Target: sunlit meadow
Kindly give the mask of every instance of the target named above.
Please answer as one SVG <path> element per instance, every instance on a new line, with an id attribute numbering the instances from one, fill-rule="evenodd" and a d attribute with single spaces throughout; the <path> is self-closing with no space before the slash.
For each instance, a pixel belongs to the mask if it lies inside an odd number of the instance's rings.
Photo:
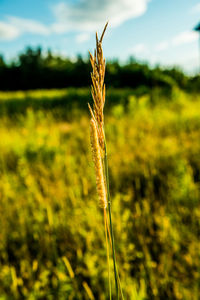
<path id="1" fill-rule="evenodd" d="M 0 229 L 0 300 L 19 299 L 108 299 L 109 295 L 107 283 L 107 264 L 102 210 L 98 204 L 95 185 L 95 177 L 90 150 L 89 131 L 89 114 L 87 110 L 87 102 L 90 98 L 88 89 L 70 90 L 0 93 Z M 200 194 L 200 97 L 196 95 L 188 95 L 174 88 L 169 98 L 155 92 L 155 98 L 147 94 L 137 98 L 131 90 L 108 91 L 108 106 L 105 115 L 114 228 L 115 232 L 117 258 L 125 299 L 137 300 L 154 299 L 169 299 L 198 300 L 199 294 L 200 266 L 199 226 L 200 212 L 199 200 Z"/>

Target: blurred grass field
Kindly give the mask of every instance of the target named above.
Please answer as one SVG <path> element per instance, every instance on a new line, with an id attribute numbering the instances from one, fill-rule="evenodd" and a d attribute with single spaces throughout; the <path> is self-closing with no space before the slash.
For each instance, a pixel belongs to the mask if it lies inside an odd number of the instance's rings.
<path id="1" fill-rule="evenodd" d="M 0 92 L 0 217 L 0 300 L 23 299 L 98 299 L 103 300 L 108 298 L 106 253 L 102 210 L 98 206 L 89 137 L 89 113 L 87 113 L 87 102 L 90 98 L 88 89 L 70 89 L 64 90 L 6 93 Z M 130 90 L 108 90 L 107 109 L 105 118 L 114 224 L 117 256 L 122 284 L 126 299 L 134 300 L 157 299 L 174 299 L 195 300 L 199 299 L 200 276 L 200 247 L 199 243 L 200 229 L 200 96 L 186 94 L 175 88 L 166 98 L 160 91 L 153 94 L 135 94 Z"/>

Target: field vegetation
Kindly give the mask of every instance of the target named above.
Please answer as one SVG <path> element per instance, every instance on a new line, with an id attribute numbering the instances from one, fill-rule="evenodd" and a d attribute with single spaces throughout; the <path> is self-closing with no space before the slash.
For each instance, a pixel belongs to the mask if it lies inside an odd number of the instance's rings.
<path id="1" fill-rule="evenodd" d="M 89 114 L 87 110 L 88 99 L 92 101 L 88 89 L 66 89 L 48 91 L 42 90 L 22 92 L 0 92 L 0 99 L 0 256 L 0 300 L 23 299 L 60 299 L 109 299 L 107 280 L 107 264 L 102 209 L 98 206 L 89 137 Z M 151 92 L 136 92 L 130 89 L 118 90 L 108 90 L 105 118 L 109 164 L 110 184 L 116 245 L 117 260 L 125 299 L 136 300 L 173 300 L 197 300 L 199 296 L 200 268 L 200 248 L 199 244 L 200 228 L 200 117 L 200 96 L 183 92 L 175 86 L 169 93 L 165 94 L 162 89 L 155 89 Z"/>

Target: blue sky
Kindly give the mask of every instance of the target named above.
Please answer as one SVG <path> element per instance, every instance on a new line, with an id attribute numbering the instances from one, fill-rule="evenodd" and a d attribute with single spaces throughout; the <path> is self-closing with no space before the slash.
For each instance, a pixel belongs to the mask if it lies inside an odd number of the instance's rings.
<path id="1" fill-rule="evenodd" d="M 23 51 L 27 45 L 35 47 L 41 45 L 45 52 L 49 47 L 54 53 L 74 58 L 78 54 L 87 55 L 89 49 L 91 52 L 95 45 L 95 38 L 94 34 L 96 30 L 101 31 L 106 21 L 109 20 L 109 26 L 104 41 L 104 51 L 106 58 L 119 58 L 122 62 L 126 61 L 131 55 L 142 61 L 147 61 L 154 65 L 158 63 L 165 66 L 178 65 L 190 72 L 194 72 L 198 70 L 198 34 L 192 30 L 200 21 L 200 0 L 194 0 L 79 0 L 0 0 L 0 52 L 7 59 L 15 58 L 17 54 Z"/>

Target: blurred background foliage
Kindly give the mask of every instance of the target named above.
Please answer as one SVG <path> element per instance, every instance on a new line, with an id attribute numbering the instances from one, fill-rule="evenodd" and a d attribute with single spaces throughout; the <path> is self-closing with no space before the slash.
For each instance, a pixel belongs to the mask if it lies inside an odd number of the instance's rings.
<path id="1" fill-rule="evenodd" d="M 87 111 L 87 102 L 92 99 L 88 87 L 46 91 L 44 90 L 8 92 L 0 92 L 0 212 L 0 300 L 21 299 L 108 299 L 108 289 L 107 268 L 102 209 L 98 205 L 95 184 L 94 170 L 91 156 L 89 136 L 89 115 Z M 114 226 L 117 257 L 122 284 L 126 299 L 136 300 L 155 299 L 197 300 L 199 296 L 200 274 L 200 247 L 199 243 L 200 229 L 199 225 L 200 215 L 200 97 L 197 93 L 187 92 L 193 79 L 176 70 L 149 69 L 147 65 L 140 65 L 134 62 L 122 67 L 117 62 L 107 63 L 107 81 L 117 88 L 108 89 L 105 117 Z M 28 52 L 20 57 L 20 65 L 14 64 L 7 66 L 1 61 L 1 72 L 10 72 L 14 69 L 21 84 L 13 79 L 9 84 L 9 90 L 16 86 L 22 89 L 41 88 L 50 86 L 61 87 L 69 84 L 67 74 L 76 74 L 78 87 L 83 73 L 77 71 L 78 66 L 81 70 L 90 69 L 89 65 L 81 60 L 75 64 L 67 60 L 57 63 L 58 58 L 51 58 L 50 54 L 45 60 L 42 59 L 39 52 Z M 38 78 L 38 82 L 30 80 L 30 76 L 37 78 L 39 69 L 42 77 L 44 67 L 48 85 Z M 56 81 L 51 81 L 50 69 L 60 75 Z M 135 80 L 145 75 L 146 80 L 137 85 Z M 1 77 L 5 82 L 0 81 L 1 87 L 8 82 L 6 77 Z M 32 59 L 36 59 L 38 63 L 31 68 Z M 152 90 L 150 82 L 158 82 Z"/>
<path id="2" fill-rule="evenodd" d="M 27 47 L 25 51 L 19 54 L 17 58 L 10 61 L 9 63 L 5 61 L 2 55 L 0 55 L 0 90 L 17 90 L 40 89 L 74 87 L 88 87 L 90 84 L 90 73 L 91 69 L 90 65 L 89 58 L 84 58 L 80 55 L 73 59 L 57 56 L 48 49 L 48 53 L 44 53 L 40 47 L 36 48 Z M 143 86 L 143 90 L 150 90 L 153 88 L 161 88 L 167 91 L 171 91 L 174 85 L 189 92 L 200 92 L 200 78 L 198 75 L 192 76 L 186 75 L 182 70 L 177 67 L 173 67 L 169 68 L 160 66 L 150 67 L 148 63 L 143 62 L 139 62 L 133 57 L 131 57 L 124 65 L 120 64 L 118 60 L 112 60 L 107 62 L 106 73 L 106 82 L 109 87 L 120 88 L 132 88 L 136 89 Z"/>

